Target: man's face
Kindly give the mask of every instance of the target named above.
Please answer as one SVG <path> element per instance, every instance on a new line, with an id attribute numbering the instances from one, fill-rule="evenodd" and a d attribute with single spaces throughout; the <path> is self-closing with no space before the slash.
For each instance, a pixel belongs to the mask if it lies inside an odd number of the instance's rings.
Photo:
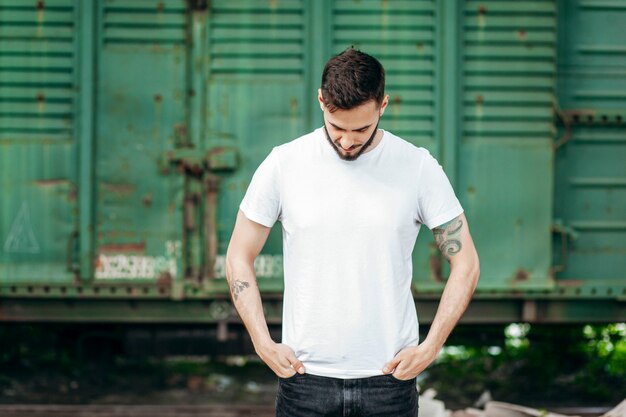
<path id="1" fill-rule="evenodd" d="M 380 107 L 374 99 L 370 101 L 350 110 L 344 110 L 338 109 L 332 113 L 326 109 L 322 101 L 322 109 L 324 113 L 324 121 L 326 134 L 326 138 L 337 154 L 342 160 L 351 161 L 355 160 L 367 150 L 374 140 L 376 135 L 378 122 L 387 103 L 387 97 L 385 97 L 383 103 Z"/>

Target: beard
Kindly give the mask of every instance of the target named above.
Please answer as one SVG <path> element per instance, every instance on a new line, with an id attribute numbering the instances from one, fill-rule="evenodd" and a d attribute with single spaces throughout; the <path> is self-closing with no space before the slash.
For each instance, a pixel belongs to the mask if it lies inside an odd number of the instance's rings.
<path id="1" fill-rule="evenodd" d="M 378 129 L 378 121 L 374 130 L 369 139 L 360 147 L 359 151 L 353 154 L 343 154 L 339 147 L 334 143 L 329 134 L 327 130 L 325 122 L 324 123 L 324 130 L 326 138 L 328 142 L 335 151 L 340 159 L 347 161 L 354 161 L 368 149 L 372 143 L 374 139 Z"/>

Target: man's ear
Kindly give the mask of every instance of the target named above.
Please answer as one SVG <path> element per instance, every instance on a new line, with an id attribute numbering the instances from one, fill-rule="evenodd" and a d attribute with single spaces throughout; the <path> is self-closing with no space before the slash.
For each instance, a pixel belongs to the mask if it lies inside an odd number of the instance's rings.
<path id="1" fill-rule="evenodd" d="M 323 96 L 322 93 L 321 88 L 318 88 L 318 102 L 320 103 L 320 107 L 323 112 L 325 107 Z"/>
<path id="2" fill-rule="evenodd" d="M 388 104 L 389 99 L 389 95 L 388 94 L 384 96 L 383 100 L 379 109 L 379 113 L 381 117 L 382 116 Z"/>

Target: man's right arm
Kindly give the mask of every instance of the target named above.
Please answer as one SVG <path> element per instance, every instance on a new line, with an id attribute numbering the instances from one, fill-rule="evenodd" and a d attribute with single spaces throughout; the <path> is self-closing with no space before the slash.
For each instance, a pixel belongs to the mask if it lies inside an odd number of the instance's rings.
<path id="1" fill-rule="evenodd" d="M 297 370 L 303 365 L 296 357 L 292 349 L 285 345 L 276 343 L 271 339 L 262 307 L 262 303 L 254 269 L 254 262 L 264 245 L 271 229 L 248 219 L 241 210 L 239 210 L 231 239 L 226 253 L 226 275 L 233 304 L 238 312 L 252 340 L 256 352 L 266 364 L 272 368 L 277 375 L 286 377 L 294 375 L 293 370 Z"/>

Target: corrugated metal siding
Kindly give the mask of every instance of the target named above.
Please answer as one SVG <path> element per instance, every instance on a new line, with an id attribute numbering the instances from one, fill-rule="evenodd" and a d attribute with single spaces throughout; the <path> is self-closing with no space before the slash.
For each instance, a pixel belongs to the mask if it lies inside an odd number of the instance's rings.
<path id="1" fill-rule="evenodd" d="M 276 77 L 302 76 L 304 72 L 304 27 L 305 21 L 303 0 L 297 0 L 261 2 L 252 0 L 238 1 L 218 0 L 210 2 L 210 70 L 213 77 L 238 75 L 249 78 L 255 75 L 272 75 Z"/>
<path id="2" fill-rule="evenodd" d="M 173 151 L 182 139 L 175 134 L 186 126 L 188 105 L 187 68 L 187 44 L 188 21 L 186 1 L 182 0 L 160 1 L 125 1 L 101 0 L 97 5 L 97 37 L 95 94 L 96 98 L 95 135 L 96 160 L 94 165 L 95 177 L 95 276 L 97 280 L 116 279 L 162 279 L 166 281 L 182 277 L 183 272 L 179 263 L 182 234 L 183 173 L 173 170 L 167 175 L 159 170 L 159 160 L 169 151 Z"/>
<path id="3" fill-rule="evenodd" d="M 65 0 L 46 3 L 46 8 L 36 9 L 33 4 L 17 1 L 3 1 L 0 6 L 0 141 L 22 142 L 26 140 L 65 141 L 71 140 L 74 128 L 75 80 L 76 44 L 74 0 Z"/>
<path id="4" fill-rule="evenodd" d="M 46 2 L 44 7 L 37 9 L 34 3 L 7 0 L 0 3 L 0 187 L 4 195 L 0 200 L 0 282 L 25 283 L 69 282 L 73 277 L 68 268 L 68 251 L 72 249 L 77 216 L 76 209 L 75 163 L 76 61 L 76 3 L 72 0 L 59 0 Z"/>
<path id="5" fill-rule="evenodd" d="M 121 44 L 136 43 L 161 44 L 182 44 L 186 42 L 187 16 L 187 7 L 185 1 L 177 0 L 161 0 L 157 1 L 135 0 L 106 0 L 103 5 L 103 12 L 102 27 L 104 44 L 123 43 Z"/>
<path id="6" fill-rule="evenodd" d="M 556 183 L 554 216 L 574 233 L 569 235 L 565 249 L 559 237 L 555 238 L 555 262 L 565 265 L 565 269 L 556 275 L 564 288 L 582 285 L 581 294 L 623 294 L 621 287 L 626 269 L 626 223 L 624 217 L 626 209 L 626 117 L 626 34 L 623 29 L 626 18 L 626 1 L 560 1 L 561 21 L 560 38 L 568 41 L 559 44 L 559 70 L 558 98 L 559 106 L 570 118 L 571 136 L 562 128 L 558 136 L 570 139 L 556 150 L 555 169 Z M 561 255 L 564 249 L 567 255 L 566 259 Z"/>
<path id="7" fill-rule="evenodd" d="M 551 144 L 554 136 L 552 104 L 555 84 L 556 32 L 556 2 L 544 1 L 464 1 L 462 44 L 462 134 L 459 161 L 459 187 L 468 217 L 475 220 L 473 230 L 477 230 L 475 242 L 481 257 L 481 288 L 499 290 L 515 288 L 548 288 L 552 286 L 550 277 L 551 249 L 550 220 L 552 193 L 552 175 Z"/>
<path id="8" fill-rule="evenodd" d="M 436 61 L 435 34 L 436 18 L 436 6 L 434 1 L 395 1 L 389 2 L 371 1 L 338 0 L 333 3 L 332 42 L 333 53 L 339 53 L 352 45 L 377 57 L 386 69 L 386 90 L 390 97 L 390 104 L 380 126 L 419 146 L 427 147 L 436 154 L 438 146 L 435 142 L 435 107 L 436 85 L 435 73 Z"/>

